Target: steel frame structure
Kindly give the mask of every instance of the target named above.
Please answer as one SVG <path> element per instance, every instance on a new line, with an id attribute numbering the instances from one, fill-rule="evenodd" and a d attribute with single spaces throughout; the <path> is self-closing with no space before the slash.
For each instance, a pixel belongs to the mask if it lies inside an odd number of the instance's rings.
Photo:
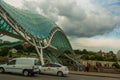
<path id="1" fill-rule="evenodd" d="M 53 28 L 48 37 L 46 38 L 41 39 L 36 37 L 35 37 L 29 33 L 25 31 L 22 27 L 15 22 L 13 18 L 12 20 L 12 18 L 0 5 L 0 19 L 5 21 L 2 23 L 5 24 L 5 23 L 9 26 L 6 28 L 9 28 L 9 31 L 4 30 L 0 30 L 0 34 L 3 34 L 8 35 L 14 37 L 18 39 L 21 39 L 26 41 L 30 44 L 35 47 L 37 52 L 42 65 L 44 64 L 43 55 L 43 49 L 44 49 L 51 46 L 51 42 L 53 37 L 56 33 L 56 32 L 60 32 L 64 37 L 67 41 L 70 47 L 71 47 L 71 46 L 66 36 L 62 30 L 58 27 Z M 2 25 L 1 23 L 0 28 Z"/>

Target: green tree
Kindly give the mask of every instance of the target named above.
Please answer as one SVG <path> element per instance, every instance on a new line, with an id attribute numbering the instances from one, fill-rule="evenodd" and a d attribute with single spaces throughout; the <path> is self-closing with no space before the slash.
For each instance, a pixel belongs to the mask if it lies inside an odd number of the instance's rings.
<path id="1" fill-rule="evenodd" d="M 24 50 L 24 49 L 22 45 L 17 45 L 13 47 L 16 49 L 19 50 Z"/>
<path id="2" fill-rule="evenodd" d="M 7 56 L 9 51 L 11 48 L 5 47 L 3 48 L 1 48 L 0 55 L 1 56 Z"/>
<path id="3" fill-rule="evenodd" d="M 100 64 L 101 67 L 102 65 L 100 62 L 96 62 L 96 65 Z"/>
<path id="4" fill-rule="evenodd" d="M 88 58 L 91 60 L 96 60 L 96 59 L 95 55 L 93 55 Z"/>
<path id="5" fill-rule="evenodd" d="M 113 51 L 109 51 L 109 53 L 114 54 L 114 52 Z"/>
<path id="6" fill-rule="evenodd" d="M 81 54 L 79 55 L 85 54 L 80 50 L 75 50 L 73 51 L 77 54 Z"/>
<path id="7" fill-rule="evenodd" d="M 87 55 L 83 55 L 82 54 L 81 59 L 85 60 L 89 60 L 89 56 Z"/>
<path id="8" fill-rule="evenodd" d="M 88 54 L 89 52 L 85 49 L 83 49 L 82 53 L 84 54 Z"/>
<path id="9" fill-rule="evenodd" d="M 120 66 L 118 62 L 116 62 L 111 65 L 114 66 L 116 68 L 120 69 Z"/>
<path id="10" fill-rule="evenodd" d="M 64 53 L 68 54 L 72 54 L 71 53 L 69 50 L 67 50 L 65 51 L 64 52 Z"/>
<path id="11" fill-rule="evenodd" d="M 36 52 L 35 47 L 33 46 L 29 46 L 25 49 L 23 50 L 26 52 L 34 52 L 32 53 Z"/>

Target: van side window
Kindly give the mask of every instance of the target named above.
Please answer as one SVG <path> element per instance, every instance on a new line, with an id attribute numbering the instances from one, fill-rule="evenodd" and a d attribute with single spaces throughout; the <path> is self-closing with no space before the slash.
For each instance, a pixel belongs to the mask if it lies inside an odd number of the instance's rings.
<path id="1" fill-rule="evenodd" d="M 56 64 L 52 64 L 51 67 L 61 67 L 61 66 Z"/>
<path id="2" fill-rule="evenodd" d="M 9 61 L 7 65 L 15 65 L 16 61 L 17 60 L 11 60 L 13 61 Z"/>
<path id="3" fill-rule="evenodd" d="M 46 64 L 41 67 L 46 67 L 50 66 L 50 64 Z"/>

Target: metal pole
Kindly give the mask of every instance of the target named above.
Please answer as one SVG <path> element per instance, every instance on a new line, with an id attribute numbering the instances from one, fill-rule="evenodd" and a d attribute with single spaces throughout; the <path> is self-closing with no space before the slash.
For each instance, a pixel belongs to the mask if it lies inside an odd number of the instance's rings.
<path id="1" fill-rule="evenodd" d="M 41 60 L 41 65 L 44 65 L 43 52 L 42 46 L 40 49 L 39 49 L 36 44 L 35 40 L 32 38 L 33 40 L 34 45 L 35 43 L 35 47 L 39 57 L 40 62 Z M 41 46 L 41 45 L 40 44 L 40 46 Z"/>
<path id="2" fill-rule="evenodd" d="M 43 53 L 43 49 L 41 47 L 40 50 L 41 54 L 40 57 L 42 66 L 43 65 L 44 65 Z"/>

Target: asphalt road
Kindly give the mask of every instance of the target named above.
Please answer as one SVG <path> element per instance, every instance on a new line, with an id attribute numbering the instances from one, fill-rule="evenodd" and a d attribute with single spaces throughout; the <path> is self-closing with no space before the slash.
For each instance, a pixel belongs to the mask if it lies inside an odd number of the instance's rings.
<path id="1" fill-rule="evenodd" d="M 0 80 L 120 80 L 120 79 L 116 78 L 112 78 L 102 77 L 90 76 L 76 75 L 69 74 L 69 75 L 65 77 L 61 77 L 50 75 L 37 75 L 30 77 L 25 77 L 21 75 L 16 74 L 18 75 L 14 74 L 0 74 Z"/>

